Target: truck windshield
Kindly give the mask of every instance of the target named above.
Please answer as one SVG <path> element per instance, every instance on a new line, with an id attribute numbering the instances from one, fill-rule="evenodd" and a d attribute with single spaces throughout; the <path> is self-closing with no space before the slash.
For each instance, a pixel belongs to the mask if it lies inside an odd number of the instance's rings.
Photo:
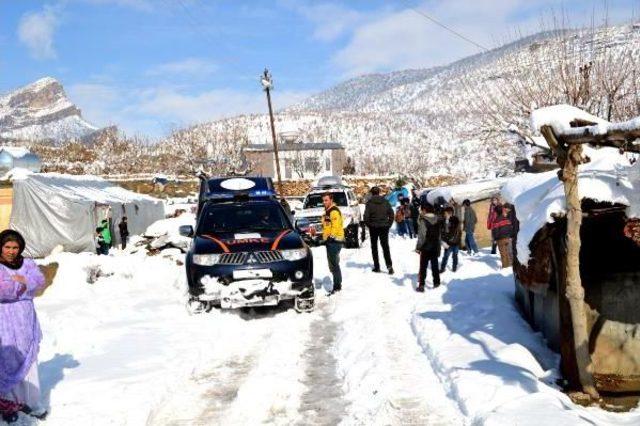
<path id="1" fill-rule="evenodd" d="M 322 198 L 322 194 L 318 193 L 319 194 L 309 194 L 305 200 L 303 208 L 306 209 L 314 208 L 323 207 Z M 334 202 L 337 206 L 348 206 L 348 203 L 346 195 L 344 192 L 335 192 L 330 194 L 332 194 Z"/>
<path id="2" fill-rule="evenodd" d="M 200 235 L 210 233 L 262 231 L 289 229 L 290 225 L 283 212 L 281 207 L 276 203 L 266 202 L 262 203 L 233 204 L 218 205 L 212 204 L 206 205 L 201 215 L 198 225 L 197 234 Z"/>

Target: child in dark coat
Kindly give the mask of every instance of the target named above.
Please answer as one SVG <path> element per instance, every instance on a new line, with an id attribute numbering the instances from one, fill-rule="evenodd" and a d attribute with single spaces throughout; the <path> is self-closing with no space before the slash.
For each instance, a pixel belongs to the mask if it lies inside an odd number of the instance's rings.
<path id="1" fill-rule="evenodd" d="M 444 273 L 448 262 L 449 256 L 452 256 L 453 262 L 452 271 L 455 272 L 458 266 L 458 254 L 461 241 L 461 233 L 462 233 L 459 219 L 455 216 L 453 207 L 447 207 L 444 212 L 444 217 L 442 237 L 442 244 L 445 249 L 440 268 L 440 273 Z"/>

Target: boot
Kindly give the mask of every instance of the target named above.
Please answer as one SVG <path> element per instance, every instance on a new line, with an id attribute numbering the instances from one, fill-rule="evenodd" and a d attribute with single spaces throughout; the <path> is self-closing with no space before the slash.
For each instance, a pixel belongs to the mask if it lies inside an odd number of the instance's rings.
<path id="1" fill-rule="evenodd" d="M 389 275 L 393 275 L 394 273 L 394 271 L 392 267 L 389 267 L 388 270 Z"/>
<path id="2" fill-rule="evenodd" d="M 425 290 L 424 284 L 419 284 L 416 288 L 416 292 L 424 292 Z"/>

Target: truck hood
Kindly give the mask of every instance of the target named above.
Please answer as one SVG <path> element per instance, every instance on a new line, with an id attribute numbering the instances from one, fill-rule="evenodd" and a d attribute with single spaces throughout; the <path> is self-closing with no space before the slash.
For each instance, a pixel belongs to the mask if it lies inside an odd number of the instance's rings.
<path id="1" fill-rule="evenodd" d="M 198 254 L 212 254 L 240 252 L 266 251 L 280 249 L 292 249 L 301 248 L 305 245 L 303 241 L 296 231 L 292 230 L 279 230 L 277 231 L 263 231 L 236 233 L 213 233 L 198 235 L 194 238 L 193 247 L 193 253 Z"/>

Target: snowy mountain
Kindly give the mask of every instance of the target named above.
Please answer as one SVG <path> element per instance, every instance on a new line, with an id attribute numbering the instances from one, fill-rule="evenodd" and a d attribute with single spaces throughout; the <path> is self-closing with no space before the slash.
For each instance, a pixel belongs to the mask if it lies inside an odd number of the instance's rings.
<path id="1" fill-rule="evenodd" d="M 545 67 L 546 63 L 555 61 L 564 50 L 577 61 L 590 62 L 592 53 L 608 49 L 621 55 L 635 54 L 640 47 L 640 27 L 635 24 L 599 29 L 549 31 L 526 37 L 487 52 L 474 55 L 442 67 L 366 75 L 348 80 L 279 112 L 276 117 L 276 131 L 298 129 L 305 140 L 341 142 L 346 147 L 348 155 L 354 159 L 357 173 L 401 173 L 419 175 L 446 174 L 465 178 L 512 172 L 517 149 L 507 132 L 508 124 L 527 127 L 529 107 L 507 117 L 503 129 L 488 136 L 480 124 L 486 121 L 487 112 L 482 107 L 482 98 L 494 98 L 507 105 L 510 101 L 504 93 L 505 82 L 517 80 L 531 86 L 531 90 L 540 92 L 541 103 L 564 103 L 566 95 L 556 81 L 557 65 Z M 252 143 L 270 142 L 268 118 L 263 115 L 247 115 L 203 124 L 191 129 L 196 133 L 215 136 L 218 141 L 230 129 L 245 129 L 248 140 Z M 542 90 L 557 93 L 557 97 L 544 98 Z M 542 68 L 545 75 L 537 75 Z M 536 60 L 536 66 L 529 66 Z"/>
<path id="2" fill-rule="evenodd" d="M 47 77 L 4 95 L 0 96 L 0 138 L 12 140 L 23 140 L 32 141 L 39 140 L 60 141 L 70 139 L 78 139 L 86 137 L 97 131 L 97 127 L 93 126 L 82 118 L 80 109 L 75 106 L 67 97 L 61 84 L 53 78 Z"/>

